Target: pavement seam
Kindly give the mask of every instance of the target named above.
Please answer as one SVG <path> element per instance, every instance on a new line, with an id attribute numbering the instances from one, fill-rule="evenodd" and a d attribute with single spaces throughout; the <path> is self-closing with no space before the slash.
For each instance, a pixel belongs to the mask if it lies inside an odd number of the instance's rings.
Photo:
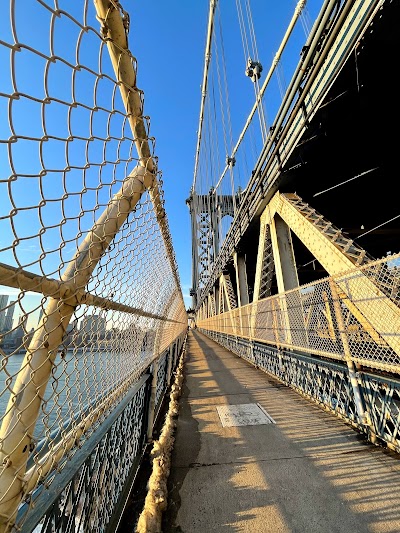
<path id="1" fill-rule="evenodd" d="M 261 387 L 259 388 L 245 389 L 249 392 L 232 393 L 216 395 L 215 393 L 213 396 L 208 395 L 194 396 L 182 398 L 183 399 L 189 401 L 194 399 L 207 398 L 217 398 L 225 396 L 237 396 L 244 395 L 248 394 L 253 391 L 261 391 L 259 390 L 266 391 L 265 387 Z"/>
<path id="2" fill-rule="evenodd" d="M 350 451 L 331 454 L 304 455 L 288 457 L 281 457 L 265 459 L 257 459 L 253 461 L 235 461 L 223 462 L 201 463 L 191 463 L 188 465 L 175 465 L 175 468 L 184 469 L 200 468 L 205 467 L 216 466 L 241 465 L 248 465 L 257 464 L 261 462 L 264 463 L 279 461 L 295 460 L 302 459 L 307 459 L 314 460 L 324 458 L 324 459 L 338 457 L 348 455 L 354 453 L 359 453 L 370 454 L 370 450 L 353 450 L 355 451 Z"/>

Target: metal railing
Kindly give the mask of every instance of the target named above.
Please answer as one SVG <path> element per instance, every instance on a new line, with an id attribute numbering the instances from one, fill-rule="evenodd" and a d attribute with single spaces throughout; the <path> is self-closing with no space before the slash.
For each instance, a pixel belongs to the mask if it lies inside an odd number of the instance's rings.
<path id="1" fill-rule="evenodd" d="M 320 280 L 300 287 L 197 322 L 198 326 L 204 329 L 274 345 L 279 348 L 294 349 L 304 353 L 308 353 L 335 360 L 350 360 L 357 364 L 361 364 L 371 368 L 400 373 L 400 335 L 399 331 L 400 309 L 400 253 L 367 264 L 350 272 Z"/>
<path id="2" fill-rule="evenodd" d="M 1 416 L 0 531 L 28 530 L 46 507 L 49 513 L 40 527 L 43 531 L 64 530 L 79 522 L 82 527 L 104 532 L 115 514 L 122 491 L 126 490 L 144 441 L 155 420 L 187 329 L 187 318 L 163 200 L 162 181 L 149 128 L 149 118 L 144 115 L 144 97 L 136 82 L 136 61 L 128 47 L 129 14 L 114 0 L 84 0 L 70 4 L 67 9 L 40 0 L 24 5 L 11 1 L 0 43 L 0 191 L 0 410 Z M 90 479 L 94 484 L 98 507 L 87 506 Z M 152 378 L 143 377 L 150 367 Z M 166 363 L 156 369 L 160 358 Z"/>
<path id="3" fill-rule="evenodd" d="M 32 531 L 50 532 L 75 530 L 112 532 L 116 531 L 141 461 L 148 444 L 164 397 L 172 382 L 172 374 L 176 368 L 184 348 L 184 336 L 183 336 L 159 357 L 168 363 L 161 367 L 165 372 L 160 372 L 153 363 L 126 393 L 122 400 L 107 413 L 82 444 L 78 442 L 77 447 L 69 457 L 62 460 L 51 474 L 54 478 L 48 486 L 48 480 L 44 480 L 19 508 L 16 523 L 20 531 L 28 533 Z M 160 393 L 157 405 L 152 400 L 152 386 L 155 382 Z M 166 373 L 169 365 L 171 372 Z"/>
<path id="4" fill-rule="evenodd" d="M 400 328 L 400 253 L 377 261 L 373 261 L 345 273 L 317 281 L 290 291 L 257 301 L 237 309 L 197 321 L 197 325 L 200 330 L 235 353 L 271 373 L 287 384 L 353 423 L 369 434 L 372 440 L 378 438 L 400 452 L 399 422 L 400 378 Z"/>

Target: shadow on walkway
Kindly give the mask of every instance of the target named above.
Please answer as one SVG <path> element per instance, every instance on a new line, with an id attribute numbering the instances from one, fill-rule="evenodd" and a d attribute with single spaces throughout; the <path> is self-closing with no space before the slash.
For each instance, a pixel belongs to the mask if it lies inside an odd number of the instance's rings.
<path id="1" fill-rule="evenodd" d="M 169 481 L 169 503 L 164 518 L 163 533 L 246 532 L 346 533 L 385 532 L 399 533 L 400 529 L 400 463 L 397 455 L 371 445 L 345 423 L 308 402 L 296 393 L 195 330 L 189 333 L 186 356 L 185 379 Z M 236 427 L 222 427 L 216 406 L 224 404 L 243 404 L 259 403 L 277 423 Z"/>

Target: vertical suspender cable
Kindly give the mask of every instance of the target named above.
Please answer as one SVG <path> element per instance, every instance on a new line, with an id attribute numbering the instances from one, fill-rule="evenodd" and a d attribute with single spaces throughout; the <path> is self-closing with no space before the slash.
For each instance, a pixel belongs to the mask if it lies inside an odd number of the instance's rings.
<path id="1" fill-rule="evenodd" d="M 236 153 L 244 136 L 261 101 L 263 95 L 269 83 L 273 73 L 278 64 L 280 58 L 292 32 L 299 17 L 306 3 L 306 0 L 299 0 L 296 6 L 295 11 L 287 29 L 283 39 L 275 56 L 269 71 L 260 90 L 256 101 L 252 109 L 231 155 L 233 157 Z M 227 164 L 216 186 L 217 189 L 229 167 Z"/>
<path id="2" fill-rule="evenodd" d="M 203 120 L 205 103 L 207 93 L 208 75 L 209 67 L 211 56 L 211 47 L 213 32 L 215 10 L 217 4 L 217 0 L 210 0 L 209 12 L 208 27 L 207 33 L 203 76 L 202 89 L 202 94 L 200 111 L 198 133 L 196 152 L 195 159 L 194 175 L 192 188 L 195 189 L 197 174 L 200 151 L 200 147 L 201 141 Z"/>

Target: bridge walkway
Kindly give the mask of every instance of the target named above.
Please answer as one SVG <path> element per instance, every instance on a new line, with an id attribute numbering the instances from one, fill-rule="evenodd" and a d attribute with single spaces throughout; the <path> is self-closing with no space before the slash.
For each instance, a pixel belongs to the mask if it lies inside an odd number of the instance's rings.
<path id="1" fill-rule="evenodd" d="M 400 460 L 396 454 L 374 446 L 346 424 L 198 332 L 190 330 L 187 346 L 185 379 L 169 481 L 169 502 L 164 518 L 163 533 L 250 532 L 333 533 L 400 532 Z M 217 407 L 228 405 L 259 404 L 275 422 L 256 425 L 222 426 L 233 417 L 220 418 Z M 246 423 L 252 417 L 240 407 L 236 423 Z"/>

